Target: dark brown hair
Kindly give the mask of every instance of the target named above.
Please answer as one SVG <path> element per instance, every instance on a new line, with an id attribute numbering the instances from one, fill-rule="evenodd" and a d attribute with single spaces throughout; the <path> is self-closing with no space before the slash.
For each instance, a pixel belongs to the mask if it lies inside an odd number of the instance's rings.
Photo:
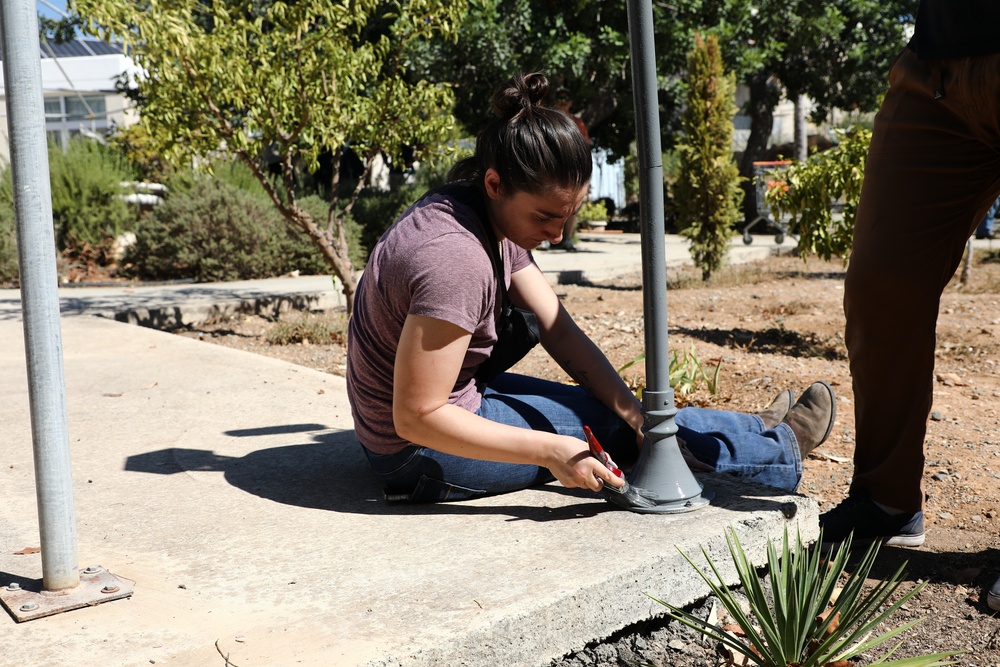
<path id="1" fill-rule="evenodd" d="M 481 185 L 486 171 L 492 167 L 499 173 L 502 190 L 508 195 L 521 191 L 538 194 L 553 188 L 578 189 L 589 182 L 592 170 L 590 146 L 575 123 L 562 111 L 542 106 L 551 86 L 543 73 L 519 74 L 497 87 L 492 102 L 495 117 L 477 138 L 475 155 L 457 164 L 449 175 L 451 180 L 468 179 Z"/>

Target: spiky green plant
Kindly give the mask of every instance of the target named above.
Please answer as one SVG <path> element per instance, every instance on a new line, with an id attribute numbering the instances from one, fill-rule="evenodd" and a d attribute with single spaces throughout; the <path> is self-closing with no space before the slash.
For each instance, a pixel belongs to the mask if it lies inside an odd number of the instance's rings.
<path id="1" fill-rule="evenodd" d="M 893 601 L 901 582 L 905 563 L 891 576 L 867 588 L 866 581 L 878 553 L 878 542 L 873 543 L 841 589 L 838 597 L 835 593 L 849 557 L 850 539 L 839 545 L 831 559 L 819 549 L 807 550 L 797 533 L 795 548 L 790 548 L 787 527 L 784 532 L 780 557 L 773 543 L 768 544 L 766 569 L 771 581 L 771 595 L 767 595 L 757 573 L 732 528 L 725 535 L 744 594 L 748 597 L 750 612 L 746 613 L 710 558 L 702 551 L 714 575 L 714 580 L 688 556 L 681 552 L 718 598 L 744 635 L 745 640 L 662 600 L 653 599 L 667 607 L 669 616 L 747 657 L 750 662 L 763 667 L 822 667 L 841 663 L 876 648 L 911 628 L 924 619 L 916 619 L 872 638 L 877 627 L 923 588 L 923 582 Z M 932 667 L 956 664 L 951 658 L 962 651 L 932 654 L 893 661 L 886 661 L 900 646 L 900 642 L 870 664 L 903 667 Z"/>

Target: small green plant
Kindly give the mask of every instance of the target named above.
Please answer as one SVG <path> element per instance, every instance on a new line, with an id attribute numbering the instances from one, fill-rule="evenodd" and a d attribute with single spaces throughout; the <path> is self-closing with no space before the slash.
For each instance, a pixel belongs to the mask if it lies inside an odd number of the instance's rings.
<path id="1" fill-rule="evenodd" d="M 692 345 L 690 352 L 684 352 L 675 350 L 671 355 L 669 366 L 670 384 L 677 394 L 683 397 L 695 390 L 703 381 L 710 393 L 714 395 L 718 390 L 719 377 L 721 370 L 721 361 L 709 374 L 698 358 Z"/>
<path id="2" fill-rule="evenodd" d="M 693 346 L 689 352 L 673 351 L 669 363 L 669 385 L 678 395 L 683 397 L 695 390 L 703 383 L 711 394 L 715 395 L 718 391 L 722 362 L 708 372 L 698 358 Z M 641 354 L 616 370 L 624 379 L 623 373 L 638 362 L 645 360 L 645 354 Z M 626 380 L 626 384 L 641 398 L 643 388 L 640 384 L 637 375 L 630 380 Z"/>
<path id="3" fill-rule="evenodd" d="M 607 207 L 604 201 L 587 201 L 582 204 L 577 214 L 578 219 L 580 223 L 601 222 L 605 222 L 608 218 L 608 214 Z"/>
<path id="4" fill-rule="evenodd" d="M 838 585 L 844 573 L 850 551 L 850 539 L 841 544 L 830 559 L 818 548 L 808 551 L 797 534 L 794 548 L 790 547 L 787 526 L 783 536 L 780 558 L 774 543 L 768 543 L 766 571 L 770 581 L 770 596 L 765 590 L 761 580 L 732 528 L 727 531 L 726 540 L 743 590 L 749 602 L 749 614 L 745 611 L 707 553 L 703 553 L 714 575 L 714 580 L 685 554 L 681 553 L 707 584 L 741 630 L 741 637 L 658 599 L 652 598 L 667 607 L 672 618 L 721 643 L 728 649 L 763 667 L 848 667 L 854 657 L 875 649 L 919 623 L 923 619 L 915 619 L 880 635 L 873 636 L 877 627 L 923 588 L 923 583 L 897 597 L 905 563 L 889 578 L 867 587 L 866 582 L 878 552 L 878 541 L 873 544 L 842 586 Z M 872 664 L 906 667 L 930 667 L 956 664 L 950 658 L 962 652 L 957 651 L 886 661 L 899 647 L 899 643 Z"/>
<path id="5" fill-rule="evenodd" d="M 308 344 L 326 345 L 345 342 L 347 322 L 343 314 L 336 315 L 308 315 L 284 321 L 280 321 L 266 335 L 267 344 L 277 345 Z"/>
<path id="6" fill-rule="evenodd" d="M 804 260 L 812 253 L 827 261 L 832 257 L 848 258 L 852 245 L 853 231 L 864 174 L 864 168 L 872 131 L 862 128 L 833 131 L 839 142 L 835 148 L 811 155 L 806 162 L 791 165 L 781 173 L 777 180 L 785 186 L 769 188 L 765 194 L 765 201 L 775 217 L 791 216 L 790 229 L 799 236 L 798 249 Z M 833 216 L 833 207 L 836 202 L 843 204 L 842 216 Z"/>

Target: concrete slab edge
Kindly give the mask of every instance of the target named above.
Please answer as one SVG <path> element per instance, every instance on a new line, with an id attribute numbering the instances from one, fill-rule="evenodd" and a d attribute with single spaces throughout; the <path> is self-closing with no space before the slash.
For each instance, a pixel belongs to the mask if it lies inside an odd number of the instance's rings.
<path id="1" fill-rule="evenodd" d="M 728 585 L 739 583 L 723 529 L 695 536 L 686 536 L 674 544 L 665 545 L 661 555 L 630 570 L 618 570 L 599 583 L 571 591 L 558 599 L 545 600 L 517 615 L 504 618 L 487 627 L 475 629 L 445 645 L 402 656 L 391 656 L 366 663 L 365 667 L 435 667 L 446 664 L 456 667 L 493 667 L 497 665 L 540 667 L 596 641 L 601 641 L 628 627 L 663 615 L 666 609 L 648 596 L 654 596 L 678 607 L 684 607 L 707 598 L 711 590 L 682 555 L 682 550 L 704 569 L 707 565 L 702 549 L 718 568 Z M 804 543 L 811 544 L 818 538 L 818 508 L 813 500 L 799 496 L 782 497 L 783 511 L 749 513 L 727 524 L 736 534 L 752 563 L 759 568 L 766 564 L 768 543 L 780 545 L 786 525 L 792 540 L 797 530 Z M 600 568 L 600 558 L 613 558 L 611 553 L 602 554 L 599 548 L 595 550 L 595 567 Z"/>

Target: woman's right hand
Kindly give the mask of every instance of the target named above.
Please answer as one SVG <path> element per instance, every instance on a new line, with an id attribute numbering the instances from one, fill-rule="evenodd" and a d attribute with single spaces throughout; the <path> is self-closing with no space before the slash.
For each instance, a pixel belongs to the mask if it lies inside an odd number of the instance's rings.
<path id="1" fill-rule="evenodd" d="M 624 484 L 624 480 L 617 477 L 599 461 L 591 455 L 586 443 L 579 439 L 569 436 L 555 435 L 556 440 L 547 459 L 546 466 L 563 486 L 569 488 L 586 488 L 596 492 L 600 491 L 605 483 L 618 488 Z"/>

